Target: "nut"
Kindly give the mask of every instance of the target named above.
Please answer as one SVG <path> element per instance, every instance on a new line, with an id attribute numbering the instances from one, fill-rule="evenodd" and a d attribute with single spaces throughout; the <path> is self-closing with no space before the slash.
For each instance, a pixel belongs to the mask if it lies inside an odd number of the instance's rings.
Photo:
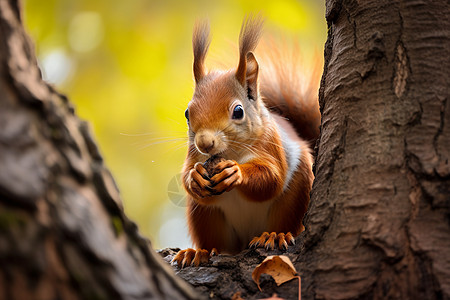
<path id="1" fill-rule="evenodd" d="M 209 158 L 203 163 L 203 166 L 206 170 L 207 171 L 210 178 L 217 174 L 218 173 L 216 169 L 217 164 L 218 164 L 223 161 L 226 161 L 226 159 L 217 155 L 214 155 Z"/>

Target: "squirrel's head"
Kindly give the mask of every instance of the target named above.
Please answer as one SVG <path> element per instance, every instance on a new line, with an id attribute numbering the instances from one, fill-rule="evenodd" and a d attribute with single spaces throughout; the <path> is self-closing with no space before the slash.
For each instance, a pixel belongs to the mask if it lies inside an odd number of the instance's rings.
<path id="1" fill-rule="evenodd" d="M 239 63 L 237 69 L 226 71 L 213 71 L 207 72 L 204 63 L 209 44 L 209 27 L 207 23 L 197 23 L 194 29 L 193 40 L 194 60 L 193 69 L 196 85 L 193 97 L 189 103 L 185 113 L 189 127 L 190 141 L 201 154 L 213 155 L 230 151 L 239 156 L 243 151 L 250 152 L 249 146 L 256 142 L 259 136 L 263 135 L 263 119 L 267 112 L 259 96 L 258 83 L 258 75 L 259 65 L 252 51 L 256 48 L 261 32 L 262 24 L 261 18 L 248 18 L 243 24 L 241 28 L 239 48 Z"/>

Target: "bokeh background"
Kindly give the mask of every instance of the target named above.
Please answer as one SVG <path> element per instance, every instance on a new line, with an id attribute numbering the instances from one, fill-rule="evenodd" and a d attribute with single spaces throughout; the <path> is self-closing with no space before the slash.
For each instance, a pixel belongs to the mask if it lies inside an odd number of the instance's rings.
<path id="1" fill-rule="evenodd" d="M 184 111 L 193 93 L 191 38 L 193 24 L 197 19 L 206 18 L 210 20 L 212 32 L 212 42 L 207 60 L 211 66 L 215 62 L 230 61 L 237 64 L 237 41 L 242 20 L 247 13 L 260 12 L 266 17 L 265 34 L 297 41 L 301 47 L 305 65 L 317 54 L 322 55 L 326 34 L 324 1 L 315 0 L 241 1 L 236 0 L 220 1 L 197 0 L 193 1 L 108 0 L 24 0 L 24 24 L 35 43 L 38 59 L 45 79 L 57 87 L 60 92 L 67 94 L 76 107 L 77 114 L 90 122 L 103 155 L 119 186 L 124 204 L 126 214 L 138 224 L 142 233 L 151 239 L 155 248 L 170 247 L 185 248 L 191 246 L 185 221 L 183 195 L 178 177 L 186 152 L 186 137 L 187 127 L 184 117 Z"/>

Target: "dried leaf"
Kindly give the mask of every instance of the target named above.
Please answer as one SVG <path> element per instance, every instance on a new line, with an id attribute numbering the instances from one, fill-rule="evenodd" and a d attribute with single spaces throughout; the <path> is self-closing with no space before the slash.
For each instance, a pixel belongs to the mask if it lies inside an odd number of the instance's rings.
<path id="1" fill-rule="evenodd" d="M 278 297 L 278 296 L 276 293 L 274 294 L 269 298 L 257 299 L 260 300 L 286 300 L 283 298 Z"/>
<path id="2" fill-rule="evenodd" d="M 280 256 L 269 256 L 259 265 L 255 269 L 252 274 L 252 278 L 257 285 L 261 292 L 259 281 L 261 274 L 267 274 L 273 277 L 275 281 L 278 286 L 286 282 L 298 277 L 295 268 L 290 260 L 287 256 L 282 255 Z"/>

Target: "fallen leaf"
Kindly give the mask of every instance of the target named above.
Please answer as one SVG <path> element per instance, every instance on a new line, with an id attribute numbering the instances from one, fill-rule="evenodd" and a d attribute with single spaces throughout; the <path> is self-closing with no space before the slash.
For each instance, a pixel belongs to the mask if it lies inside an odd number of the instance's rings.
<path id="1" fill-rule="evenodd" d="M 256 267 L 252 274 L 252 278 L 257 285 L 261 292 L 261 289 L 259 284 L 260 276 L 263 274 L 267 274 L 273 277 L 275 281 L 278 286 L 282 284 L 295 278 L 298 278 L 296 270 L 292 263 L 288 257 L 283 255 L 278 256 L 269 256 L 260 264 Z"/>
<path id="2" fill-rule="evenodd" d="M 274 294 L 269 298 L 257 299 L 260 300 L 286 300 L 283 298 L 278 297 L 278 296 L 276 293 Z"/>

